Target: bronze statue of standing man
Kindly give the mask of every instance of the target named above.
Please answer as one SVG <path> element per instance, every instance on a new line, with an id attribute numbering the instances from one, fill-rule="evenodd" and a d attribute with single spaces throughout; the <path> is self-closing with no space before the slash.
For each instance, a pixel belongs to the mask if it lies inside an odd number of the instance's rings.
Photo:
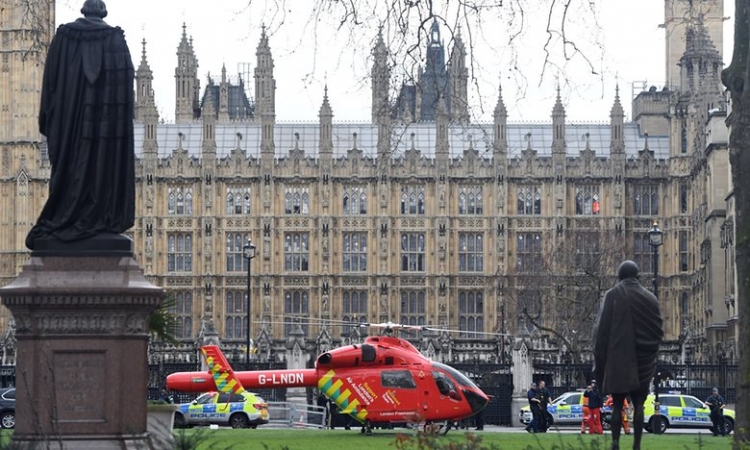
<path id="1" fill-rule="evenodd" d="M 119 235 L 134 225 L 135 196 L 133 118 L 134 112 L 134 68 L 123 30 L 109 25 L 103 20 L 107 15 L 106 5 L 100 0 L 86 0 L 81 11 L 84 17 L 60 26 L 49 48 L 44 71 L 39 122 L 40 131 L 47 139 L 51 170 L 49 196 L 37 222 L 26 238 L 26 246 L 35 253 L 74 255 L 81 251 L 100 251 L 125 238 Z"/>
<path id="2" fill-rule="evenodd" d="M 656 370 L 659 347 L 663 338 L 663 323 L 657 298 L 642 286 L 638 279 L 639 269 L 634 261 L 623 261 L 618 270 L 619 283 L 606 292 L 593 333 L 594 340 L 595 376 L 601 382 L 603 394 L 612 394 L 613 401 L 612 422 L 612 450 L 618 450 L 621 425 L 621 414 L 625 397 L 630 395 L 634 408 L 633 422 L 634 436 L 633 450 L 639 450 L 643 431 L 644 403 Z"/>

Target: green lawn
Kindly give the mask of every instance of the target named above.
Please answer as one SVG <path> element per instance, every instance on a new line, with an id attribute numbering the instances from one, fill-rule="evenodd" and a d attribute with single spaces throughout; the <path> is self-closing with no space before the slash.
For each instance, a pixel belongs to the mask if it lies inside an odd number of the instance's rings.
<path id="1" fill-rule="evenodd" d="M 414 449 L 473 450 L 485 449 L 518 450 L 608 450 L 612 441 L 609 435 L 601 436 L 551 433 L 543 434 L 480 432 L 470 435 L 482 440 L 475 443 L 466 433 L 453 431 L 446 436 L 419 447 L 417 434 L 411 431 L 375 430 L 372 436 L 365 436 L 356 431 L 332 430 L 300 430 L 278 429 L 235 430 L 231 429 L 211 430 L 200 428 L 191 430 L 179 430 L 175 432 L 178 443 L 177 449 L 210 449 L 214 450 L 255 448 L 273 450 L 324 450 L 347 449 L 363 450 L 370 449 Z M 732 437 L 714 437 L 709 434 L 693 435 L 674 435 L 669 433 L 659 436 L 644 433 L 642 448 L 650 450 L 692 450 L 696 449 L 723 450 L 730 448 Z M 622 436 L 620 448 L 624 450 L 632 448 L 632 436 Z M 192 440 L 187 446 L 178 444 Z M 406 441 L 396 442 L 401 439 L 411 439 Z M 457 442 L 465 445 L 456 446 Z M 201 441 L 196 447 L 196 441 Z"/>

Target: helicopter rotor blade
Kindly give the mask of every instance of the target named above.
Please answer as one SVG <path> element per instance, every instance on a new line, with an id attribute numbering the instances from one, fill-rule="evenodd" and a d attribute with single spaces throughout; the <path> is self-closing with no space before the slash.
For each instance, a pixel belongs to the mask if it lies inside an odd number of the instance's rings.
<path id="1" fill-rule="evenodd" d="M 490 336 L 511 336 L 510 334 L 491 331 L 473 331 L 453 329 L 440 326 L 414 325 L 395 323 L 390 321 L 378 323 L 349 321 L 306 317 L 301 316 L 299 317 L 290 317 L 291 321 L 283 322 L 277 321 L 261 322 L 268 324 L 276 324 L 280 325 L 297 324 L 322 325 L 326 324 L 332 326 L 344 326 L 362 328 L 376 328 L 394 331 L 401 330 L 426 331 L 440 333 L 462 334 L 469 337 Z"/>

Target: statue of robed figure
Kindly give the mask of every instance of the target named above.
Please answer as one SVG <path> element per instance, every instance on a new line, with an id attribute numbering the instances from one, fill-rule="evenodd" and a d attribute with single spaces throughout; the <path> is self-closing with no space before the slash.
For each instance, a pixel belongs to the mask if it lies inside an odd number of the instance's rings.
<path id="1" fill-rule="evenodd" d="M 103 19 L 108 14 L 102 0 L 86 0 L 81 11 L 84 17 L 60 26 L 50 46 L 44 70 L 39 121 L 40 132 L 46 137 L 51 168 L 49 196 L 37 222 L 26 238 L 26 246 L 35 253 L 54 254 L 76 254 L 80 249 L 99 250 L 115 241 L 129 239 L 119 235 L 133 226 L 135 196 L 133 118 L 134 112 L 134 68 L 123 30 L 109 25 Z"/>

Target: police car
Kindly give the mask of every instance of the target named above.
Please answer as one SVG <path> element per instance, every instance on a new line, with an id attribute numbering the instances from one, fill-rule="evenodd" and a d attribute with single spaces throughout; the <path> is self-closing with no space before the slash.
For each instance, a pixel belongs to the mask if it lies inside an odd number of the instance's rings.
<path id="1" fill-rule="evenodd" d="M 712 431 L 713 426 L 710 416 L 710 408 L 694 396 L 679 394 L 663 394 L 659 393 L 660 413 L 664 420 L 660 421 L 662 433 L 667 428 L 704 428 Z M 652 425 L 654 421 L 655 405 L 655 396 L 651 393 L 644 404 L 644 428 L 649 432 L 653 431 Z M 725 434 L 729 434 L 733 431 L 735 420 L 735 410 L 723 408 Z"/>
<path id="2" fill-rule="evenodd" d="M 574 392 L 566 392 L 555 399 L 551 404 L 547 406 L 548 416 L 552 418 L 552 424 L 557 425 L 580 425 L 583 419 L 583 392 L 578 391 Z M 528 405 L 521 408 L 520 415 L 520 420 L 525 426 L 532 421 L 532 414 Z M 602 419 L 602 426 L 605 430 L 609 429 L 609 424 Z M 604 417 L 604 411 L 610 408 L 602 408 L 602 417 Z"/>
<path id="3" fill-rule="evenodd" d="M 178 409 L 175 413 L 174 426 L 178 428 L 197 425 L 208 425 L 213 424 L 230 426 L 234 428 L 255 428 L 259 425 L 268 423 L 269 417 L 267 405 L 262 398 L 253 393 L 245 391 L 239 394 L 231 393 L 208 392 L 189 403 L 177 405 Z"/>

